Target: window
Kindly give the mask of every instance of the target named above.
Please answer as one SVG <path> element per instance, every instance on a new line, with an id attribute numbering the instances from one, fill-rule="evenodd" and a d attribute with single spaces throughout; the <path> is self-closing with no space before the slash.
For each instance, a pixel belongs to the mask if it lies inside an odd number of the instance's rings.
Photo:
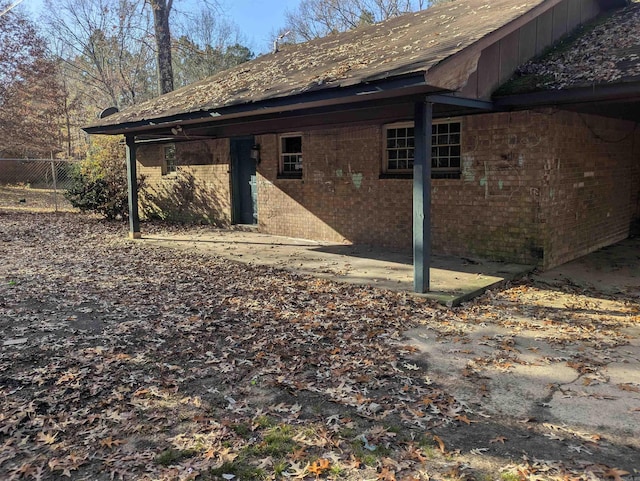
<path id="1" fill-rule="evenodd" d="M 460 173 L 461 159 L 461 126 L 460 122 L 445 122 L 441 123 L 434 123 L 432 126 L 432 172 L 437 176 L 446 176 Z"/>
<path id="2" fill-rule="evenodd" d="M 432 126 L 432 147 L 431 151 L 432 161 L 432 178 L 456 178 L 460 177 L 461 155 L 461 122 L 439 122 L 435 121 Z M 415 142 L 414 123 L 393 124 L 385 127 L 385 174 L 411 174 L 413 170 Z"/>
<path id="3" fill-rule="evenodd" d="M 413 169 L 414 153 L 414 130 L 413 123 L 409 124 L 400 124 L 396 126 L 391 126 L 386 129 L 386 137 L 387 147 L 386 145 L 387 170 L 394 172 L 409 172 Z"/>
<path id="4" fill-rule="evenodd" d="M 302 161 L 302 134 L 285 134 L 280 136 L 280 157 L 279 176 L 283 178 L 302 178 L 302 170 L 303 166 Z"/>
<path id="5" fill-rule="evenodd" d="M 176 148 L 175 144 L 170 144 L 164 147 L 164 155 L 163 170 L 162 175 L 165 175 L 177 172 L 177 163 Z"/>

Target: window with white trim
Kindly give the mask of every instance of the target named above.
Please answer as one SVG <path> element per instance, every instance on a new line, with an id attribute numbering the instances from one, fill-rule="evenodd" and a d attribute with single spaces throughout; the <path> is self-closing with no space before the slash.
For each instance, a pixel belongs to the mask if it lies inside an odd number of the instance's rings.
<path id="1" fill-rule="evenodd" d="M 461 161 L 461 121 L 434 121 L 432 127 L 432 145 L 431 149 L 432 165 L 432 177 L 439 178 L 456 178 L 460 177 Z M 413 121 L 403 123 L 385 125 L 384 132 L 385 139 L 384 162 L 384 174 L 411 174 L 413 170 L 415 147 L 415 134 Z"/>
<path id="2" fill-rule="evenodd" d="M 461 123 L 459 122 L 434 122 L 432 126 L 432 173 L 436 175 L 459 174 L 461 166 Z"/>
<path id="3" fill-rule="evenodd" d="M 302 160 L 302 135 L 299 133 L 292 133 L 288 134 L 282 134 L 279 138 L 279 153 L 280 157 L 279 176 L 285 178 L 302 178 L 303 167 Z"/>
<path id="4" fill-rule="evenodd" d="M 414 127 L 413 123 L 405 123 L 403 124 L 397 124 L 386 127 L 386 161 L 387 171 L 392 172 L 411 172 L 413 168 L 414 154 Z"/>
<path id="5" fill-rule="evenodd" d="M 164 152 L 163 164 L 162 175 L 166 175 L 178 172 L 177 171 L 177 165 L 176 144 L 170 144 L 165 146 L 164 145 L 163 154 Z"/>

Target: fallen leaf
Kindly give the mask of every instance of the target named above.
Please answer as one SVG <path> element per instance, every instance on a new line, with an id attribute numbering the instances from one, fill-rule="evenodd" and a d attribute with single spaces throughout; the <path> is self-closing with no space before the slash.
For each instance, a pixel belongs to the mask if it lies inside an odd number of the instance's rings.
<path id="1" fill-rule="evenodd" d="M 42 442 L 47 445 L 49 445 L 53 444 L 56 440 L 58 433 L 53 434 L 49 433 L 39 432 L 37 436 L 37 440 Z"/>
<path id="2" fill-rule="evenodd" d="M 288 469 L 283 474 L 288 477 L 294 479 L 302 479 L 308 474 L 310 465 L 308 463 L 304 466 L 300 463 L 291 463 Z"/>
<path id="3" fill-rule="evenodd" d="M 456 420 L 463 422 L 468 425 L 475 421 L 473 421 L 469 419 L 466 415 L 460 415 L 455 417 Z"/>
<path id="4" fill-rule="evenodd" d="M 439 449 L 442 452 L 440 453 L 446 454 L 446 451 L 445 444 L 442 439 L 438 436 L 437 435 L 433 435 L 433 439 L 437 442 Z"/>
<path id="5" fill-rule="evenodd" d="M 616 385 L 620 390 L 629 392 L 633 392 L 640 393 L 640 386 L 638 386 L 632 383 L 625 383 L 621 384 Z"/>
<path id="6" fill-rule="evenodd" d="M 395 472 L 391 471 L 387 466 L 382 466 L 381 470 L 376 479 L 379 481 L 396 481 Z"/>
<path id="7" fill-rule="evenodd" d="M 619 469 L 613 468 L 609 468 L 608 470 L 604 472 L 604 473 L 605 478 L 610 478 L 614 480 L 615 481 L 623 481 L 621 476 L 625 476 L 630 474 L 630 472 Z"/>
<path id="8" fill-rule="evenodd" d="M 116 447 L 120 445 L 125 444 L 125 441 L 116 439 L 116 440 L 112 439 L 112 437 L 107 437 L 109 438 L 102 439 L 99 444 L 104 447 L 106 447 L 110 449 L 114 446 L 116 446 Z"/>
<path id="9" fill-rule="evenodd" d="M 308 470 L 309 472 L 318 476 L 322 474 L 326 471 L 330 469 L 330 460 L 322 458 L 315 461 L 309 466 Z"/>
<path id="10" fill-rule="evenodd" d="M 470 450 L 470 453 L 476 455 L 483 455 L 484 453 L 489 451 L 489 449 L 487 448 L 475 448 Z"/>

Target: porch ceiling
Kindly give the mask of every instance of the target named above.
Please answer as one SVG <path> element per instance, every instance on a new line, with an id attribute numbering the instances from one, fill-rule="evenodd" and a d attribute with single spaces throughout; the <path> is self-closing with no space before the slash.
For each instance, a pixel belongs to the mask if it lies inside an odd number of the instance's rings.
<path id="1" fill-rule="evenodd" d="M 640 81 L 615 84 L 609 84 L 561 90 L 544 91 L 525 94 L 520 94 L 496 98 L 495 103 L 496 108 L 502 110 L 517 110 L 548 106 L 585 113 L 627 120 L 640 123 Z"/>

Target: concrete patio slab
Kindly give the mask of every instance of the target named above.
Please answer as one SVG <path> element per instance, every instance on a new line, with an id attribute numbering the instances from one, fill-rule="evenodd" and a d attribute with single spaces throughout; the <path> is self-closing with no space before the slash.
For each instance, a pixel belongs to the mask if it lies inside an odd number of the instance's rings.
<path id="1" fill-rule="evenodd" d="M 142 235 L 145 242 L 176 248 L 197 250 L 247 264 L 271 266 L 319 277 L 355 284 L 369 285 L 396 291 L 413 292 L 413 263 L 411 253 L 371 247 L 329 243 L 264 234 L 253 231 L 200 229 L 188 234 L 158 233 Z M 525 275 L 532 270 L 532 266 L 449 256 L 432 256 L 431 288 L 425 297 L 453 307 L 468 300 L 499 284 Z"/>

